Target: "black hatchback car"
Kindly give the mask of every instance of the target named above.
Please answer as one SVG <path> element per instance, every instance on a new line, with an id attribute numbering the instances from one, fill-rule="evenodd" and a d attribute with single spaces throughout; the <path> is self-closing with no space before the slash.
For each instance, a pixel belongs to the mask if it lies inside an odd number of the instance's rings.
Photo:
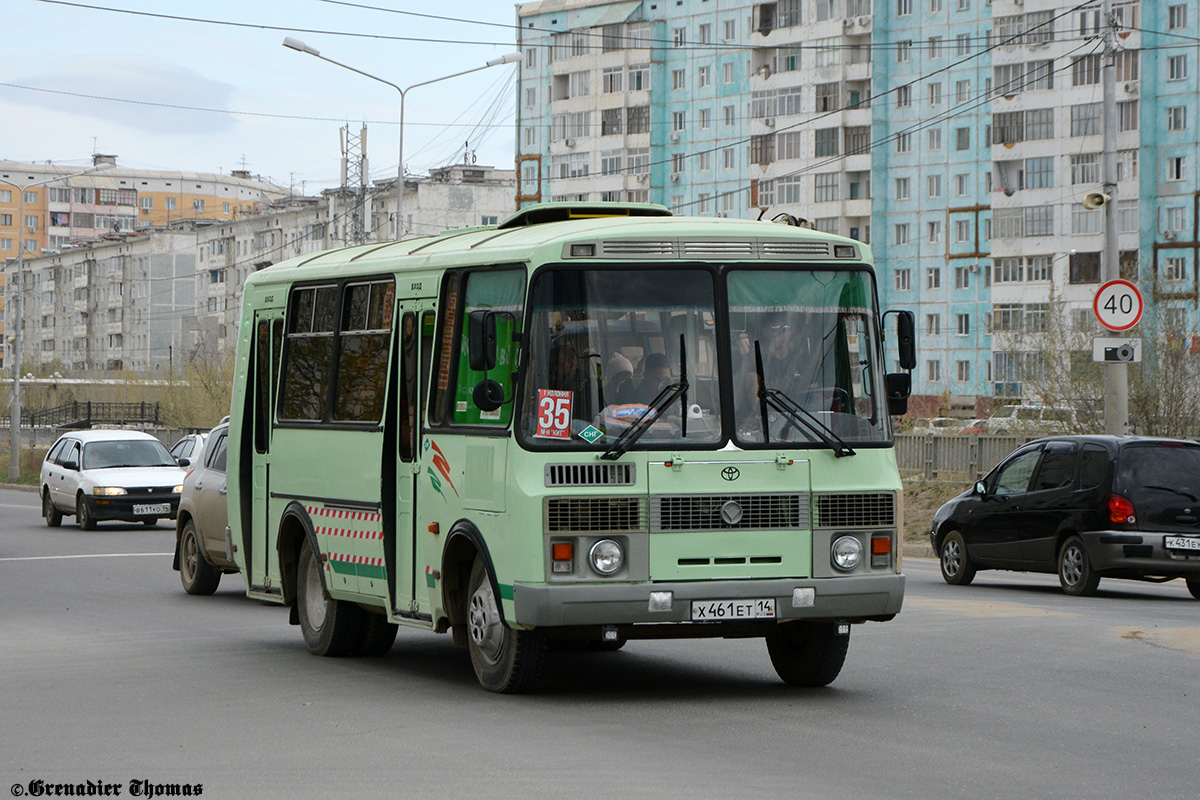
<path id="1" fill-rule="evenodd" d="M 1162 581 L 1183 577 L 1191 594 L 1200 600 L 1200 443 L 1144 437 L 1063 436 L 1038 440 L 1017 449 L 970 490 L 944 504 L 935 515 L 931 529 L 931 543 L 940 560 L 943 578 L 950 584 L 967 585 L 981 568 L 1057 573 L 1064 592 L 1074 595 L 1092 595 L 1102 577 Z"/>

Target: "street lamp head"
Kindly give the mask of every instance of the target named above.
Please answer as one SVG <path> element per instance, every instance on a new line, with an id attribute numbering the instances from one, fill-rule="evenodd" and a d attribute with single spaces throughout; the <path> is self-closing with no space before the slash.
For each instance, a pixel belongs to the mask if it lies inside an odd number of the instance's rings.
<path id="1" fill-rule="evenodd" d="M 304 53 L 316 56 L 320 55 L 319 51 L 300 40 L 290 37 L 285 37 L 282 43 L 285 47 Z"/>
<path id="2" fill-rule="evenodd" d="M 521 52 L 512 52 L 490 60 L 485 63 L 488 67 L 517 62 L 521 59 Z"/>

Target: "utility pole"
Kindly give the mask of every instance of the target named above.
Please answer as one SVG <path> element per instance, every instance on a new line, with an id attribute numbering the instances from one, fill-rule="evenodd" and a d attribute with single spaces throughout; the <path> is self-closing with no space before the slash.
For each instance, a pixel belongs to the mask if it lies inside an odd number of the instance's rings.
<path id="1" fill-rule="evenodd" d="M 1104 283 L 1120 278 L 1117 213 L 1117 112 L 1115 82 L 1117 48 L 1111 0 L 1102 0 L 1104 54 L 1102 64 L 1103 116 L 1103 191 L 1107 198 L 1104 205 L 1104 247 L 1102 263 L 1102 275 Z M 1126 435 L 1129 431 L 1128 416 L 1128 368 L 1125 362 L 1104 362 L 1102 366 L 1104 398 L 1104 432 L 1113 435 Z"/>

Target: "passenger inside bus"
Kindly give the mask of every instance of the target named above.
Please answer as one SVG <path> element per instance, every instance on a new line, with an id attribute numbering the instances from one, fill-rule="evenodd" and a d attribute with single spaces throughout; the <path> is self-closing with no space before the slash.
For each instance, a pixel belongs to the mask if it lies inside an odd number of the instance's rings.
<path id="1" fill-rule="evenodd" d="M 607 364 L 605 386 L 605 396 L 608 404 L 624 404 L 634 402 L 633 371 L 633 364 L 621 352 L 613 352 Z"/>

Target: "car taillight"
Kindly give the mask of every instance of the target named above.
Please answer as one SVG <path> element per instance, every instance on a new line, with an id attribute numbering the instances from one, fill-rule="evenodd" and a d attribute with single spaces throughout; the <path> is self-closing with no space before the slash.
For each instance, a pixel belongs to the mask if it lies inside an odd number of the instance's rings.
<path id="1" fill-rule="evenodd" d="M 1136 522 L 1134 506 L 1131 501 L 1120 495 L 1112 495 L 1108 499 L 1107 503 L 1109 511 L 1109 520 L 1115 524 L 1135 524 Z"/>

